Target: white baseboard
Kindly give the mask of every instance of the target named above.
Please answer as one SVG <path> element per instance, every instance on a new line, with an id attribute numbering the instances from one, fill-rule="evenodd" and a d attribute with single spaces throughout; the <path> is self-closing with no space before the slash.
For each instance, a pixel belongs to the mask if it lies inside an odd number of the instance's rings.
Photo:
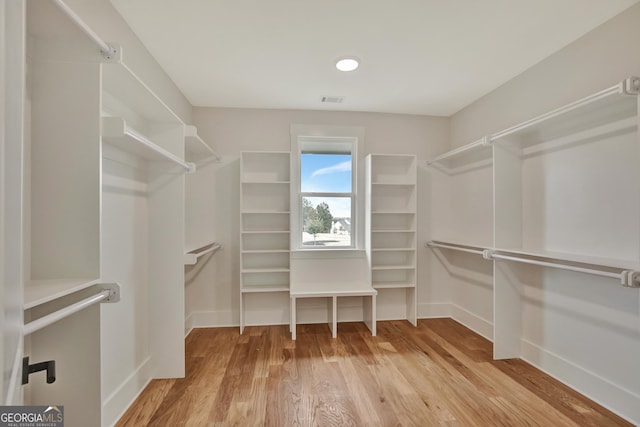
<path id="1" fill-rule="evenodd" d="M 465 309 L 455 304 L 451 304 L 451 317 L 458 322 L 487 339 L 493 342 L 493 326 L 492 322 L 488 321 Z"/>
<path id="2" fill-rule="evenodd" d="M 418 303 L 418 319 L 437 318 L 447 318 L 451 317 L 451 303 Z"/>
<path id="3" fill-rule="evenodd" d="M 219 327 L 230 327 L 239 326 L 238 320 L 234 320 L 236 316 L 234 312 L 229 310 L 230 311 L 202 311 L 192 312 L 187 318 L 185 322 L 185 333 L 188 334 L 190 330 L 196 328 Z"/>
<path id="4" fill-rule="evenodd" d="M 151 358 L 147 357 L 138 367 L 135 371 L 131 373 L 123 383 L 109 396 L 104 401 L 102 408 L 102 426 L 113 426 L 117 422 L 145 388 L 151 380 Z"/>
<path id="5" fill-rule="evenodd" d="M 626 419 L 635 425 L 640 425 L 640 395 L 621 387 L 598 375 L 559 356 L 544 349 L 537 345 L 526 340 L 521 339 L 521 358 L 532 365 L 613 412 Z"/>

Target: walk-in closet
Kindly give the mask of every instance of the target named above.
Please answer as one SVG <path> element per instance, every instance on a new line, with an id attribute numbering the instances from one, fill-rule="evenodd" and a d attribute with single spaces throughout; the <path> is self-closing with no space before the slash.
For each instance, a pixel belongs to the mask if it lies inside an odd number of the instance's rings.
<path id="1" fill-rule="evenodd" d="M 33 413 L 68 426 L 219 425 L 505 425 L 630 426 L 640 423 L 640 189 L 640 57 L 633 52 L 640 38 L 640 1 L 598 2 L 478 2 L 381 5 L 361 0 L 310 5 L 289 2 L 167 2 L 112 0 L 2 0 L 0 8 L 0 236 L 2 359 L 1 424 Z"/>

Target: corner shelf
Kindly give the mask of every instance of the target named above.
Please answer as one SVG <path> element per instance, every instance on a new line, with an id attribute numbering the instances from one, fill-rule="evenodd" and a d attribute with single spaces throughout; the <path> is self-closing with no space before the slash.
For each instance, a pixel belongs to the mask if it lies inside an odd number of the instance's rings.
<path id="1" fill-rule="evenodd" d="M 432 159 L 427 161 L 427 165 L 431 166 L 438 167 L 446 172 L 450 173 L 463 170 L 470 165 L 481 164 L 490 162 L 492 156 L 491 143 L 489 138 L 485 137 L 473 142 L 444 153 Z"/>
<path id="2" fill-rule="evenodd" d="M 206 162 L 210 160 L 219 161 L 221 158 L 218 153 L 205 142 L 197 133 L 197 129 L 195 126 L 187 125 L 185 127 L 185 158 L 188 162 L 192 162 L 196 163 L 201 162 Z"/>
<path id="3" fill-rule="evenodd" d="M 128 126 L 124 119 L 117 117 L 102 117 L 102 138 L 105 142 L 143 158 L 154 161 L 169 161 L 183 168 L 186 172 L 191 172 L 195 171 L 195 164 L 184 162 L 182 159 L 158 145 L 140 133 Z"/>

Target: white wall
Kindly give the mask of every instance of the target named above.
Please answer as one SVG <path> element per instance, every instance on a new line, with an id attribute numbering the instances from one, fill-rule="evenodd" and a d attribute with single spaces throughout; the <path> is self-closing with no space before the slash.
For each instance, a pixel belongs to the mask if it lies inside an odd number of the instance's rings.
<path id="1" fill-rule="evenodd" d="M 522 283 L 522 324 L 520 353 L 522 357 L 583 393 L 636 423 L 640 421 L 640 374 L 627 355 L 640 354 L 640 292 L 636 289 L 626 289 L 606 279 L 553 270 L 529 269 L 513 266 L 513 274 Z M 636 5 L 457 113 L 451 117 L 451 147 L 457 147 L 613 85 L 631 75 L 640 75 L 640 56 L 632 52 L 640 37 L 640 5 Z M 467 281 L 454 280 L 453 304 L 465 306 L 470 318 L 484 321 L 470 322 L 472 327 L 480 332 L 486 332 L 492 304 L 487 292 L 479 300 L 469 301 L 466 296 L 473 294 L 478 285 Z M 478 264 L 466 261 L 458 273 L 474 277 L 478 272 Z M 479 223 L 490 223 L 491 212 L 485 212 Z M 628 255 L 637 258 L 637 249 Z"/>
<path id="2" fill-rule="evenodd" d="M 224 243 L 224 250 L 215 255 L 215 279 L 211 288 L 204 286 L 188 291 L 188 301 L 192 301 L 192 308 L 187 301 L 187 312 L 198 311 L 192 318 L 193 326 L 219 325 L 237 325 L 239 321 L 239 198 L 239 155 L 241 151 L 290 151 L 290 124 L 360 126 L 365 128 L 365 153 L 417 154 L 419 165 L 419 204 L 418 211 L 423 213 L 418 220 L 419 274 L 418 278 L 419 314 L 423 316 L 432 314 L 431 304 L 446 303 L 449 297 L 446 288 L 432 289 L 428 285 L 429 278 L 426 251 L 423 246 L 428 234 L 428 195 L 427 174 L 423 165 L 427 159 L 445 150 L 445 146 L 448 139 L 448 119 L 433 117 L 368 113 L 213 108 L 194 108 L 193 117 L 199 133 L 205 140 L 214 141 L 223 161 L 218 165 L 213 187 L 216 194 L 215 235 Z M 277 304 L 288 308 L 288 298 L 282 298 Z M 279 318 L 288 320 L 288 313 L 279 313 Z"/>

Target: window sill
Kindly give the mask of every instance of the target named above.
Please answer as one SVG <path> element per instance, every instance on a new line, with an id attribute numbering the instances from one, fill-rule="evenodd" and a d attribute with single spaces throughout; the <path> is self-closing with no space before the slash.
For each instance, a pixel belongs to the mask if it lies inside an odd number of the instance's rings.
<path id="1" fill-rule="evenodd" d="M 326 259 L 349 258 L 366 258 L 366 251 L 362 249 L 346 248 L 344 249 L 299 249 L 291 251 L 291 258 L 296 259 Z"/>

